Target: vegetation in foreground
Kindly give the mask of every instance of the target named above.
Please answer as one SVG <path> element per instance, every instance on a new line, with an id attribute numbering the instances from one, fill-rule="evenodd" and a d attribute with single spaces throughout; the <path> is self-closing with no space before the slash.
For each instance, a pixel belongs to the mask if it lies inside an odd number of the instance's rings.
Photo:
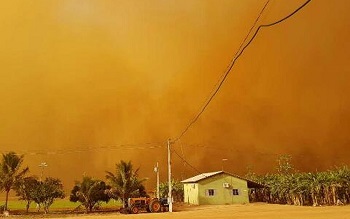
<path id="1" fill-rule="evenodd" d="M 0 165 L 0 187 L 2 191 L 5 191 L 6 196 L 5 203 L 3 207 L 4 210 L 7 210 L 8 206 L 8 199 L 10 190 L 15 189 L 19 182 L 23 179 L 25 175 L 29 170 L 28 166 L 22 170 L 20 169 L 23 162 L 23 154 L 22 156 L 18 156 L 15 152 L 10 152 L 2 155 L 2 159 Z"/>
<path id="2" fill-rule="evenodd" d="M 144 197 L 148 196 L 144 187 L 143 182 L 147 179 L 139 179 L 138 172 L 139 172 L 139 168 L 134 171 L 133 166 L 130 161 L 128 162 L 122 161 L 118 164 L 116 164 L 116 169 L 115 174 L 106 170 L 106 178 L 112 187 L 108 190 L 108 194 L 112 197 L 121 199 L 124 208 L 128 198 L 133 197 Z"/>
<path id="3" fill-rule="evenodd" d="M 121 202 L 123 208 L 128 198 L 133 197 L 148 197 L 143 183 L 146 179 L 140 179 L 138 175 L 139 169 L 134 170 L 131 161 L 127 162 L 123 160 L 116 164 L 115 173 L 106 171 L 106 178 L 107 182 L 88 176 L 83 176 L 82 180 L 76 182 L 68 199 L 73 203 L 80 203 L 71 208 L 72 212 L 79 211 L 81 206 L 85 208 L 85 212 L 90 212 L 100 209 L 104 202 L 106 204 L 112 199 L 120 202 L 114 205 L 119 207 Z M 48 213 L 50 208 L 57 199 L 63 199 L 65 196 L 62 183 L 60 179 L 49 177 L 42 179 L 35 176 L 26 176 L 30 169 L 27 167 L 21 170 L 21 165 L 23 162 L 23 155 L 18 155 L 14 152 L 10 152 L 2 155 L 2 159 L 0 165 L 0 189 L 6 192 L 5 204 L 0 208 L 0 212 L 8 211 L 8 195 L 10 190 L 14 190 L 21 201 L 20 203 L 25 206 L 25 210 L 28 214 L 30 208 L 35 204 L 35 210 L 39 212 L 42 207 L 44 213 Z"/>
<path id="4" fill-rule="evenodd" d="M 39 212 L 41 207 L 46 214 L 52 205 L 55 209 L 66 210 L 63 212 L 81 212 L 80 207 L 85 208 L 85 212 L 91 212 L 105 206 L 109 208 L 114 207 L 125 206 L 127 199 L 133 197 L 147 196 L 143 183 L 146 179 L 140 179 L 138 174 L 139 169 L 134 170 L 132 163 L 123 161 L 123 160 L 116 164 L 115 172 L 106 171 L 106 182 L 89 176 L 84 176 L 81 181 L 77 181 L 70 194 L 69 199 L 71 204 L 67 204 L 67 200 L 58 200 L 64 198 L 63 185 L 60 179 L 49 177 L 43 179 L 39 179 L 35 176 L 27 176 L 29 169 L 28 167 L 22 168 L 23 156 L 18 155 L 14 152 L 10 152 L 2 155 L 2 159 L 0 163 L 0 189 L 6 194 L 4 204 L 0 209 L 2 212 L 8 210 L 8 195 L 11 190 L 15 191 L 20 200 L 14 206 L 12 201 L 10 208 L 18 210 L 18 204 L 28 213 L 30 208 L 34 209 Z M 297 171 L 291 163 L 291 156 L 285 155 L 278 158 L 277 173 L 261 175 L 250 172 L 245 177 L 266 186 L 264 188 L 250 189 L 250 201 L 261 201 L 270 203 L 319 206 L 320 205 L 341 205 L 350 203 L 350 169 L 346 166 L 340 167 L 336 167 L 328 171 L 307 173 Z M 176 180 L 172 180 L 174 201 L 182 202 L 184 193 L 182 184 Z M 166 182 L 160 184 L 160 197 L 167 197 L 168 193 L 168 186 Z M 110 200 L 119 201 L 118 203 L 108 204 Z M 61 203 L 65 203 L 63 208 Z"/>
<path id="5" fill-rule="evenodd" d="M 284 155 L 278 159 L 277 173 L 273 174 L 268 173 L 264 175 L 258 175 L 251 172 L 247 174 L 247 178 L 266 186 L 265 188 L 253 189 L 250 192 L 250 199 L 253 201 L 262 201 L 270 203 L 287 204 L 300 205 L 298 206 L 309 205 L 315 206 L 326 205 L 341 205 L 350 203 L 350 170 L 347 166 L 339 167 L 326 171 L 320 172 L 300 172 L 295 169 L 291 163 L 292 156 Z"/>
<path id="6" fill-rule="evenodd" d="M 184 189 L 183 184 L 179 181 L 174 179 L 173 178 L 171 182 L 172 184 L 172 195 L 174 202 L 183 202 L 184 198 Z M 161 182 L 159 188 L 160 192 L 160 196 L 161 198 L 165 198 L 168 197 L 168 190 L 169 192 L 168 182 Z"/>

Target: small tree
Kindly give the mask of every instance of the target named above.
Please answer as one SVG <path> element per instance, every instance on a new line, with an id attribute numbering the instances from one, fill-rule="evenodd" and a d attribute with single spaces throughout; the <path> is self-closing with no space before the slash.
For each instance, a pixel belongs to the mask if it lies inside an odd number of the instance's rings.
<path id="1" fill-rule="evenodd" d="M 26 177 L 16 183 L 16 189 L 15 187 L 16 192 L 16 196 L 17 196 L 21 197 L 18 199 L 26 201 L 26 212 L 28 213 L 30 205 L 33 200 L 32 194 L 33 195 L 34 193 L 38 182 L 36 177 L 32 176 L 30 177 Z"/>
<path id="2" fill-rule="evenodd" d="M 250 165 L 246 167 L 247 174 L 246 172 L 245 177 L 245 178 L 250 180 L 254 180 L 253 181 L 257 179 L 257 174 L 254 172 L 253 167 L 254 166 Z"/>
<path id="3" fill-rule="evenodd" d="M 172 180 L 172 196 L 175 202 L 183 202 L 184 198 L 184 191 L 183 184 L 177 180 L 173 179 Z M 168 186 L 168 182 L 164 182 L 160 183 L 160 197 L 164 198 L 168 197 L 169 190 Z"/>
<path id="4" fill-rule="evenodd" d="M 38 181 L 37 179 L 33 191 L 32 189 L 29 193 L 33 200 L 35 202 L 40 206 L 42 205 L 44 209 L 44 212 L 47 213 L 49 212 L 49 208 L 53 203 L 56 198 L 61 198 L 62 200 L 65 196 L 63 189 L 63 184 L 62 184 L 60 179 L 48 177 L 44 180 L 46 181 Z"/>
<path id="5" fill-rule="evenodd" d="M 24 178 L 16 183 L 16 196 L 20 196 L 20 200 L 26 200 L 26 211 L 28 212 L 30 204 L 33 201 L 39 205 L 44 207 L 44 212 L 47 213 L 49 212 L 49 208 L 52 204 L 56 198 L 63 198 L 65 197 L 63 189 L 63 185 L 59 179 L 50 177 L 45 179 L 45 181 L 40 181 L 34 176 Z"/>
<path id="6" fill-rule="evenodd" d="M 22 170 L 20 170 L 20 168 L 23 162 L 23 155 L 19 156 L 14 152 L 10 152 L 2 155 L 2 160 L 0 164 L 0 187 L 6 194 L 5 204 L 4 209 L 7 210 L 8 201 L 8 197 L 10 190 L 15 188 L 17 184 L 17 182 L 21 181 L 25 175 L 29 170 L 28 166 Z"/>
<path id="7" fill-rule="evenodd" d="M 80 202 L 86 208 L 86 212 L 91 212 L 95 205 L 100 202 L 103 201 L 107 203 L 110 199 L 106 191 L 111 188 L 109 187 L 108 187 L 104 181 L 98 180 L 93 179 L 92 177 L 84 176 L 82 182 L 76 182 L 76 183 L 71 192 L 70 197 L 70 201 L 75 202 Z"/>

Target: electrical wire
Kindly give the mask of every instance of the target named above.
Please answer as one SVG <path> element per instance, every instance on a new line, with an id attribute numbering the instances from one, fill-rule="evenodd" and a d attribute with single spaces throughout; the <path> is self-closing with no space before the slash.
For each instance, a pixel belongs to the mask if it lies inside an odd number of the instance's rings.
<path id="1" fill-rule="evenodd" d="M 17 151 L 16 154 L 31 155 L 61 155 L 75 153 L 87 152 L 91 151 L 110 150 L 135 150 L 156 149 L 163 148 L 165 147 L 164 142 L 156 142 L 154 143 L 132 144 L 111 145 L 97 146 L 91 147 L 93 146 L 86 146 L 83 148 L 72 148 L 68 149 L 48 150 L 27 150 Z M 3 153 L 7 153 L 11 151 L 6 150 L 4 151 L 0 151 Z"/>
<path id="2" fill-rule="evenodd" d="M 205 150 L 213 150 L 220 151 L 233 152 L 236 154 L 243 154 L 243 155 L 247 153 L 246 151 L 238 150 L 239 149 L 225 148 L 221 148 L 210 146 L 205 145 L 201 145 L 197 144 L 198 145 L 190 144 L 192 145 L 188 145 L 188 147 L 195 148 L 197 148 Z M 269 151 L 262 152 L 260 151 L 251 151 L 250 149 L 249 154 L 253 154 L 258 156 L 261 157 L 271 157 L 268 159 L 276 159 L 282 155 L 286 154 L 285 153 L 281 153 Z M 311 154 L 313 155 L 307 154 L 307 155 L 299 153 L 300 154 L 293 153 L 292 156 L 293 158 L 298 159 L 310 159 L 310 157 L 313 157 L 315 159 L 320 159 L 321 157 L 322 156 L 315 154 Z M 341 160 L 344 158 L 341 156 L 332 156 L 336 159 Z M 187 162 L 183 156 L 181 159 L 182 161 L 187 163 L 188 165 L 188 160 Z"/>
<path id="3" fill-rule="evenodd" d="M 270 0 L 268 0 L 263 7 L 253 25 L 250 29 L 248 33 L 242 42 L 234 57 L 230 63 L 227 69 L 215 89 L 207 100 L 204 105 L 199 112 L 191 121 L 184 130 L 173 142 L 178 141 L 189 129 L 198 119 L 202 114 L 218 92 L 225 81 L 236 61 L 243 53 L 248 46 L 250 45 L 257 35 L 260 29 L 264 27 L 269 27 L 278 24 L 291 17 L 308 4 L 312 0 L 308 0 L 302 5 L 290 14 L 287 16 L 273 23 L 260 25 L 257 29 L 254 34 L 246 45 L 242 49 L 242 47 L 246 41 L 259 20 L 261 16 L 266 8 Z M 95 150 L 100 150 L 123 149 L 151 149 L 164 148 L 164 145 L 162 146 L 157 143 L 146 143 L 144 144 L 129 144 L 110 146 L 91 147 L 85 148 L 65 149 L 52 151 L 44 150 L 32 150 L 24 151 L 24 154 L 35 155 L 51 155 L 62 154 L 83 152 Z M 185 163 L 193 169 L 199 173 L 201 172 L 193 166 L 174 150 L 173 150 L 178 157 Z M 152 145 L 150 146 L 142 146 L 140 145 Z M 7 152 L 6 150 L 2 152 Z"/>
<path id="4" fill-rule="evenodd" d="M 236 149 L 228 148 L 221 148 L 210 146 L 205 145 L 201 145 L 197 144 L 197 145 L 192 144 L 188 146 L 192 148 L 198 148 L 206 150 L 223 151 L 223 150 L 227 152 L 233 152 L 236 154 L 245 154 L 248 152 L 244 151 Z M 256 154 L 260 156 L 266 156 L 277 157 L 281 155 L 280 153 L 272 152 L 267 152 L 255 151 L 251 151 L 248 153 L 252 154 Z"/>
<path id="5" fill-rule="evenodd" d="M 181 152 L 183 158 L 185 159 L 185 153 L 184 155 L 183 145 L 181 139 L 179 140 Z M 181 172 L 181 178 L 184 179 L 183 177 L 185 174 L 185 170 L 186 164 L 187 163 L 183 162 L 183 167 L 184 167 Z"/>
<path id="6" fill-rule="evenodd" d="M 204 105 L 197 114 L 191 121 L 189 124 L 181 134 L 175 141 L 177 141 L 177 139 L 180 139 L 197 120 L 204 111 L 214 97 L 218 91 L 218 88 L 220 88 L 226 79 L 230 70 L 230 66 L 233 66 L 235 60 L 239 52 L 242 48 L 252 31 L 258 22 L 260 18 L 270 1 L 271 0 L 268 0 L 263 7 L 257 17 L 250 29 L 241 43 L 238 49 L 231 60 L 224 73 L 220 78 L 216 84 L 215 83 L 214 89 L 211 94 L 206 100 Z"/>
<path id="7" fill-rule="evenodd" d="M 191 121 L 181 133 L 174 141 L 178 141 L 179 139 L 183 137 L 190 128 L 198 119 L 203 113 L 213 99 L 216 95 L 222 86 L 237 60 L 243 53 L 245 50 L 252 42 L 256 37 L 261 28 L 266 27 L 270 27 L 280 23 L 286 20 L 291 17 L 303 8 L 309 3 L 312 1 L 308 0 L 291 13 L 285 17 L 279 20 L 272 23 L 259 25 L 257 29 L 251 38 L 245 46 L 237 51 L 236 54 L 230 63 L 229 67 L 228 68 L 225 72 L 221 80 L 215 89 L 206 101 L 199 112 Z M 264 11 L 267 4 L 265 4 L 265 5 L 261 11 L 256 22 L 260 17 L 263 12 Z M 250 34 L 251 30 L 254 28 L 254 24 L 253 26 L 250 30 L 245 39 L 247 39 Z"/>
<path id="8" fill-rule="evenodd" d="M 176 155 L 184 162 L 196 172 L 200 174 L 201 174 L 201 171 L 200 171 L 192 165 L 185 159 L 180 155 L 178 153 L 175 149 L 172 149 L 172 152 L 176 153 L 174 154 Z"/>

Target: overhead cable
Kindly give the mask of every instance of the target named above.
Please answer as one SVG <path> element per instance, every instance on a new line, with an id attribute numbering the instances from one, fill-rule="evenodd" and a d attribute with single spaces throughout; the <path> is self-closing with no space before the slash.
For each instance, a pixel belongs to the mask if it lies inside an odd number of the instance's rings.
<path id="1" fill-rule="evenodd" d="M 163 142 L 156 142 L 154 143 L 132 144 L 111 145 L 95 146 L 86 146 L 79 148 L 68 148 L 52 150 L 48 149 L 42 150 L 38 149 L 34 150 L 22 150 L 17 152 L 17 154 L 32 155 L 59 155 L 75 153 L 88 152 L 92 151 L 109 150 L 138 150 L 151 149 L 155 149 L 164 148 L 165 146 Z M 7 150 L 5 151 L 1 151 L 2 153 L 6 153 L 11 152 Z"/>
<path id="2" fill-rule="evenodd" d="M 181 133 L 174 141 L 178 141 L 179 139 L 183 137 L 190 128 L 198 119 L 203 113 L 213 99 L 216 95 L 222 86 L 233 67 L 238 58 L 242 55 L 245 50 L 252 42 L 256 37 L 261 28 L 266 27 L 270 27 L 278 24 L 286 20 L 291 17 L 307 5 L 312 0 L 308 0 L 291 13 L 283 18 L 279 20 L 272 23 L 259 25 L 255 32 L 251 38 L 246 45 L 242 48 L 240 47 L 231 61 L 227 69 L 216 87 L 212 93 L 201 108 L 199 112 L 196 115 L 185 128 Z M 257 22 L 261 16 L 267 5 L 269 1 L 267 1 L 267 2 L 264 6 L 254 24 L 243 41 L 243 44 L 241 44 L 241 46 L 243 45 Z"/>
<path id="3" fill-rule="evenodd" d="M 201 171 L 200 171 L 192 165 L 185 159 L 180 155 L 179 154 L 176 150 L 172 149 L 172 153 L 173 152 L 184 162 L 194 170 L 196 170 L 194 171 L 198 173 L 201 174 Z"/>

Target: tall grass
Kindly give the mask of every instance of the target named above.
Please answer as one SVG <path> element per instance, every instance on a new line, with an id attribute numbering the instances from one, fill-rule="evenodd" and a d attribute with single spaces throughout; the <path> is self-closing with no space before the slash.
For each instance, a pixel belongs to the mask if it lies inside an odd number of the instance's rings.
<path id="1" fill-rule="evenodd" d="M 79 202 L 75 203 L 71 202 L 67 199 L 57 199 L 50 207 L 50 211 L 65 210 L 73 210 L 79 206 L 80 204 Z M 13 211 L 14 210 L 16 211 L 25 210 L 26 203 L 23 201 L 12 198 L 9 201 L 8 206 L 9 210 Z M 121 202 L 113 200 L 111 200 L 107 203 L 102 202 L 100 206 L 101 209 L 106 208 L 118 208 L 121 206 Z M 30 206 L 30 211 L 36 211 L 37 207 L 36 203 L 32 202 Z M 4 205 L 4 198 L 0 203 L 0 205 Z"/>

